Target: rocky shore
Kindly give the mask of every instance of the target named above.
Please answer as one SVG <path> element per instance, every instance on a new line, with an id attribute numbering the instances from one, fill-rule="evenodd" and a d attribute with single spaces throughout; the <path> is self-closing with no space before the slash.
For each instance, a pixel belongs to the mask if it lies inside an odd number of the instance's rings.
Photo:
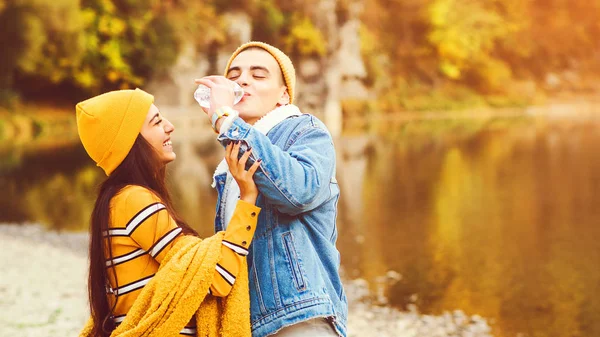
<path id="1" fill-rule="evenodd" d="M 3 251 L 0 257 L 0 337 L 15 337 L 42 336 L 46 337 L 63 336 L 76 336 L 88 317 L 86 282 L 87 254 L 87 233 L 63 233 L 48 231 L 37 225 L 18 225 L 0 224 L 0 245 Z M 491 337 L 490 327 L 484 318 L 476 316 L 468 316 L 460 311 L 434 316 L 421 314 L 415 309 L 408 312 L 399 311 L 394 308 L 374 305 L 371 301 L 367 285 L 365 280 L 345 280 L 349 303 L 349 336 L 364 337 L 374 336 L 381 337 Z"/>

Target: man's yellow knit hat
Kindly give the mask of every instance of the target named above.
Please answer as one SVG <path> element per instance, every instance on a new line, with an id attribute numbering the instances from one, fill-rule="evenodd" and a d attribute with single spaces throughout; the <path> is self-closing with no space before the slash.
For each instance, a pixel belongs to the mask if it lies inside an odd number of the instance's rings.
<path id="1" fill-rule="evenodd" d="M 296 78 L 295 69 L 291 60 L 287 55 L 277 48 L 266 43 L 262 42 L 252 41 L 253 42 L 248 42 L 240 46 L 231 56 L 225 68 L 225 72 L 224 76 L 227 76 L 227 73 L 235 57 L 243 51 L 250 48 L 259 48 L 265 50 L 273 56 L 278 63 L 283 75 L 283 78 L 290 97 L 290 103 L 293 103 L 293 100 L 295 92 Z"/>
<path id="2" fill-rule="evenodd" d="M 154 100 L 153 96 L 139 89 L 114 91 L 99 95 L 76 104 L 76 112 L 78 132 L 84 147 L 90 157 L 109 175 L 118 167 L 128 154 L 141 130 L 143 123 Z"/>

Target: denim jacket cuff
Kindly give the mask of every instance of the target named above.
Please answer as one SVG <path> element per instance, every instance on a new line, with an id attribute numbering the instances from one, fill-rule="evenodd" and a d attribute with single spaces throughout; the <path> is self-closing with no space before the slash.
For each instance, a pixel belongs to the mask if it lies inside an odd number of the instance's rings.
<path id="1" fill-rule="evenodd" d="M 236 117 L 228 128 L 221 128 L 222 133 L 218 136 L 217 140 L 222 143 L 224 139 L 236 140 L 240 140 L 245 138 L 249 133 L 252 126 L 244 122 L 242 118 Z"/>

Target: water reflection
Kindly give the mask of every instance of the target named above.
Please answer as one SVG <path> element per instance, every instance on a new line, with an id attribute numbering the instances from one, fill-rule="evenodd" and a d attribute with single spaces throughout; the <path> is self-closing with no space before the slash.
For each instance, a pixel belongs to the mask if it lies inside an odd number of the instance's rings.
<path id="1" fill-rule="evenodd" d="M 39 222 L 56 229 L 75 230 L 80 230 L 84 229 L 89 220 L 92 209 L 96 187 L 103 177 L 101 171 L 90 165 L 83 148 L 79 145 L 71 145 L 58 150 L 47 150 L 36 152 L 16 155 L 19 159 L 19 165 L 3 171 L 0 177 L 0 204 L 2 211 L 0 217 L 0 222 Z"/>
<path id="2" fill-rule="evenodd" d="M 343 256 L 359 269 L 356 273 L 373 279 L 387 268 L 401 272 L 403 279 L 389 288 L 391 303 L 401 307 L 413 302 L 422 310 L 435 313 L 458 308 L 493 319 L 494 331 L 498 336 L 514 336 L 520 332 L 530 336 L 600 336 L 600 325 L 595 319 L 600 312 L 597 299 L 600 294 L 600 248 L 599 209 L 595 207 L 600 198 L 600 155 L 597 150 L 600 143 L 599 127 L 592 125 L 545 127 L 518 123 L 507 128 L 484 128 L 468 137 L 431 138 L 417 145 L 405 138 L 381 148 L 369 160 L 369 173 L 365 181 L 363 231 L 364 239 L 342 244 Z"/>
<path id="3" fill-rule="evenodd" d="M 343 139 L 338 142 L 339 162 L 338 176 L 343 193 L 340 205 L 340 247 L 346 272 L 352 277 L 363 277 L 372 282 L 393 269 L 403 277 L 387 289 L 390 303 L 401 308 L 415 302 L 422 312 L 437 313 L 447 310 L 459 309 L 491 319 L 496 336 L 505 337 L 523 333 L 528 336 L 600 336 L 600 323 L 596 319 L 600 311 L 600 244 L 600 209 L 596 206 L 600 198 L 600 127 L 594 123 L 536 122 L 532 120 L 499 120 L 492 122 L 417 122 L 396 126 L 398 130 L 385 137 Z M 8 166 L 0 176 L 1 206 L 0 222 L 42 222 L 59 229 L 84 229 L 89 218 L 97 184 L 104 178 L 101 171 L 93 166 L 78 144 L 55 151 L 47 150 L 20 156 L 20 164 Z M 209 187 L 212 171 L 219 159 L 218 149 L 210 145 L 200 144 L 178 151 L 178 163 L 169 170 L 178 207 L 187 221 L 205 235 L 211 234 L 215 195 Z"/>

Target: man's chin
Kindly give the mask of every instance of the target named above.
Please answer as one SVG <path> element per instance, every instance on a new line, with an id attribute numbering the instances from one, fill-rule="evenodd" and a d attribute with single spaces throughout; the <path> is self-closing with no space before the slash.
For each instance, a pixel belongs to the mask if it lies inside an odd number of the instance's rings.
<path id="1" fill-rule="evenodd" d="M 253 115 L 253 113 L 242 108 L 243 109 L 235 109 L 238 111 L 239 115 L 239 117 L 246 121 L 247 119 L 252 117 Z"/>

